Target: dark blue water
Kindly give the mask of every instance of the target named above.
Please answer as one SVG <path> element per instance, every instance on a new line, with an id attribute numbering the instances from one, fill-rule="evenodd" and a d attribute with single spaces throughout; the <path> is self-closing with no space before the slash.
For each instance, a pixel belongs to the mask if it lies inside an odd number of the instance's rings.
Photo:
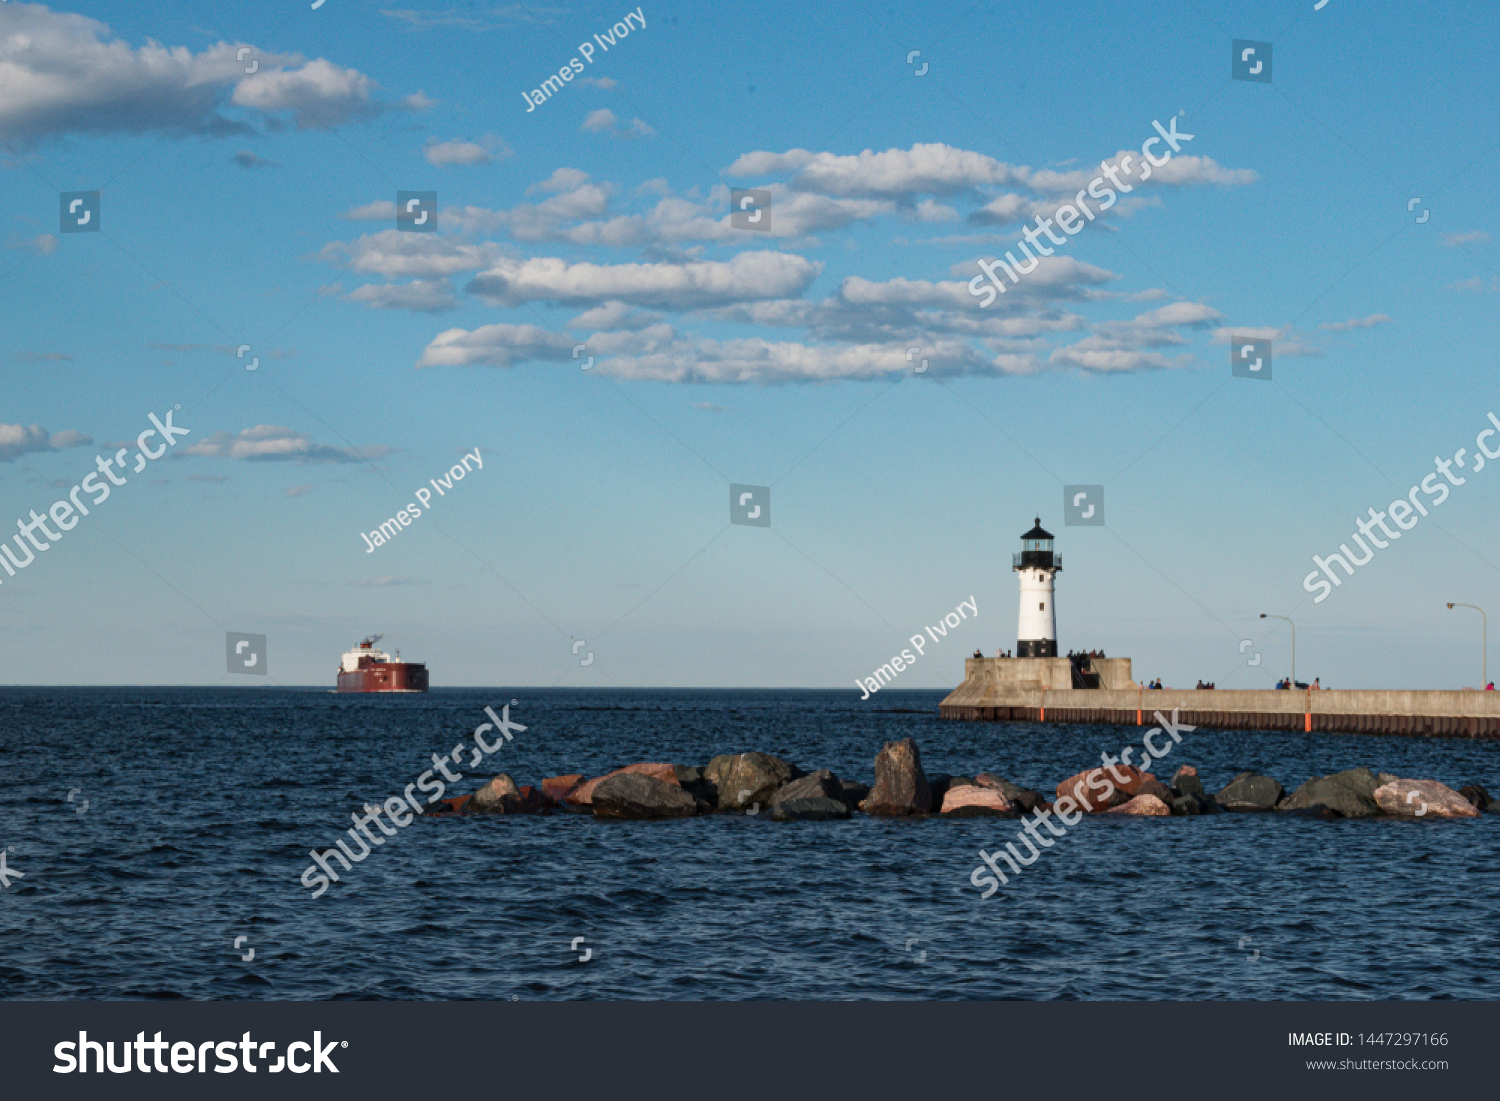
<path id="1" fill-rule="evenodd" d="M 928 772 L 993 772 L 1041 791 L 1139 738 L 1135 728 L 938 722 L 939 692 L 886 691 L 862 704 L 853 692 L 445 690 L 414 698 L 342 697 L 310 690 L 0 688 L 0 841 L 16 879 L 0 893 L 0 996 L 11 998 L 493 999 L 622 998 L 1495 998 L 1500 919 L 1495 862 L 1500 816 L 1458 822 L 1312 821 L 1273 815 L 1083 821 L 988 902 L 968 882 L 979 851 L 1013 839 L 1018 822 L 980 819 L 779 824 L 747 815 L 655 823 L 599 822 L 584 816 L 415 819 L 318 899 L 298 882 L 312 848 L 330 848 L 360 806 L 396 795 L 484 721 L 483 706 L 518 699 L 511 717 L 529 728 L 456 787 L 465 793 L 499 770 L 522 782 L 649 759 L 701 765 L 718 753 L 757 749 L 869 783 L 883 741 L 916 737 Z M 1360 765 L 1451 785 L 1478 780 L 1500 794 L 1500 745 L 1459 740 L 1208 731 L 1190 734 L 1155 770 L 1193 763 L 1213 790 L 1244 768 L 1271 773 L 1290 789 L 1309 776 Z"/>

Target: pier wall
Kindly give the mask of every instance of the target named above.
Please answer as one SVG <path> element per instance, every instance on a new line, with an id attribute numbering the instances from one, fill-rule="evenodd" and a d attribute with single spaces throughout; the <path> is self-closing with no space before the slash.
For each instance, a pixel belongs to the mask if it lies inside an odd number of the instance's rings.
<path id="1" fill-rule="evenodd" d="M 940 718 L 973 721 L 1029 721 L 1153 725 L 1156 709 L 1170 715 L 1175 707 L 1180 721 L 1203 728 L 1379 733 L 1489 738 L 1500 738 L 1500 692 L 1392 690 L 1144 690 L 1137 688 L 1086 690 L 1045 686 L 1020 687 L 1019 677 L 993 666 L 1051 659 L 970 659 L 966 663 L 966 680 L 940 703 Z M 1124 662 L 1128 679 L 1129 659 L 1106 659 L 1110 662 Z"/>

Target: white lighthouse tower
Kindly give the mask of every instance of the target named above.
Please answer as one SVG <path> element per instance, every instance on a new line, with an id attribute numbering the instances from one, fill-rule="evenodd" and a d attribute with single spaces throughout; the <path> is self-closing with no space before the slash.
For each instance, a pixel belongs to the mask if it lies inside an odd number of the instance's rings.
<path id="1" fill-rule="evenodd" d="M 1053 554 L 1053 534 L 1041 529 L 1039 516 L 1033 528 L 1022 536 L 1023 550 L 1013 557 L 1013 571 L 1018 573 L 1020 589 L 1017 658 L 1054 658 L 1058 655 L 1054 596 L 1054 575 L 1062 570 L 1061 557 Z"/>

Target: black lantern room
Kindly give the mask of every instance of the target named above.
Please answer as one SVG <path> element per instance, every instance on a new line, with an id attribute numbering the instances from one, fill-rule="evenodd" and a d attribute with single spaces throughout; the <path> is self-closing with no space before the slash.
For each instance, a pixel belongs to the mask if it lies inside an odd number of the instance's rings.
<path id="1" fill-rule="evenodd" d="M 1053 553 L 1053 535 L 1040 526 L 1040 518 L 1037 517 L 1033 528 L 1022 535 L 1022 552 L 1014 557 L 1013 569 L 1036 568 L 1061 571 L 1061 558 Z"/>

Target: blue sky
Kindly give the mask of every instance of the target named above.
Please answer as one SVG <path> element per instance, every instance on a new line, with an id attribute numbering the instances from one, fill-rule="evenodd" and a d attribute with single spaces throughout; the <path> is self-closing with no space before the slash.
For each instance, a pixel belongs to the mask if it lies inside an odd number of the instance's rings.
<path id="1" fill-rule="evenodd" d="M 980 613 L 900 677 L 901 688 L 957 684 L 966 652 L 1015 646 L 1017 588 L 1009 557 L 1035 515 L 1059 537 L 1059 644 L 1134 657 L 1137 678 L 1265 687 L 1287 670 L 1288 640 L 1260 611 L 1297 619 L 1299 677 L 1342 687 L 1460 687 L 1479 683 L 1479 617 L 1445 601 L 1500 607 L 1500 467 L 1471 476 L 1442 506 L 1318 604 L 1302 585 L 1313 564 L 1475 436 L 1500 407 L 1493 366 L 1500 278 L 1491 193 L 1499 164 L 1494 12 L 1409 11 L 1356 3 L 1037 4 L 1024 15 L 995 5 L 643 6 L 613 47 L 584 62 L 577 46 L 636 12 L 635 5 L 306 4 L 0 5 L 1 523 L 42 511 L 169 409 L 191 433 L 0 588 L 4 683 L 246 684 L 223 671 L 224 632 L 266 633 L 274 683 L 331 685 L 338 654 L 371 630 L 431 667 L 434 685 L 848 686 L 972 594 Z M 1193 141 L 988 309 L 963 286 L 989 258 L 1173 117 Z M 485 463 L 373 554 L 361 539 L 477 446 Z M 1230 333 L 1273 338 L 1272 381 L 1230 377 Z M 59 192 L 101 190 L 101 232 L 58 233 Z M 1063 485 L 1104 484 L 1107 527 L 1063 525 Z M 771 528 L 729 524 L 729 484 L 771 485 Z M 1273 43 L 1271 84 L 1230 79 L 1231 43 L 1239 38 Z M 771 189 L 771 233 L 730 226 L 729 188 Z M 397 231 L 396 191 L 437 191 L 438 233 Z M 578 56 L 585 71 L 530 112 L 523 96 Z"/>

